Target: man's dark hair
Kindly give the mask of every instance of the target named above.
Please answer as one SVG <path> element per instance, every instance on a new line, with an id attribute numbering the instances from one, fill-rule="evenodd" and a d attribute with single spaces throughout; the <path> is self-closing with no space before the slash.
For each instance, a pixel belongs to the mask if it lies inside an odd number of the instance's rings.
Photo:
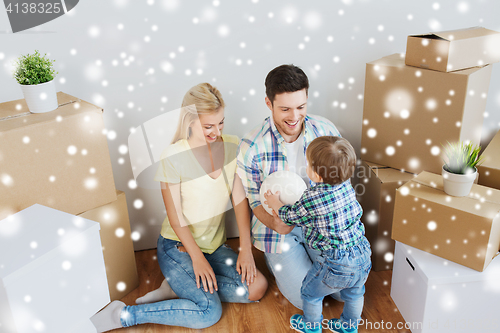
<path id="1" fill-rule="evenodd" d="M 298 91 L 306 88 L 306 94 L 308 93 L 309 83 L 307 76 L 300 68 L 292 64 L 288 65 L 282 65 L 273 69 L 268 74 L 265 81 L 266 91 L 266 95 L 273 104 L 276 95 L 281 93 Z"/>

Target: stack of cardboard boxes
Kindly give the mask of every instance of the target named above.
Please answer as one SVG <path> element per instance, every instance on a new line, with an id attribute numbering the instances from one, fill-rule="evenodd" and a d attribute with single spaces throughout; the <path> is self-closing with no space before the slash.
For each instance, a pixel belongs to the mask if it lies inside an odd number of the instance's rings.
<path id="1" fill-rule="evenodd" d="M 412 332 L 447 332 L 447 327 L 432 328 L 429 324 L 431 319 L 458 319 L 466 315 L 459 303 L 464 301 L 451 289 L 438 297 L 432 290 L 442 290 L 448 283 L 475 282 L 472 286 L 479 296 L 485 293 L 484 284 L 499 278 L 500 261 L 493 260 L 500 247 L 500 190 L 474 185 L 468 197 L 461 198 L 451 197 L 444 193 L 441 173 L 443 164 L 441 149 L 446 142 L 469 141 L 479 145 L 492 66 L 489 64 L 500 60 L 500 34 L 484 28 L 472 28 L 424 35 L 409 36 L 406 55 L 395 54 L 367 64 L 365 90 L 361 157 L 371 170 L 373 162 L 399 171 L 406 176 L 386 195 L 361 198 L 365 213 L 365 225 L 369 226 L 372 206 L 365 201 L 390 201 L 394 207 L 390 214 L 375 209 L 379 229 L 383 218 L 392 219 L 392 239 L 397 241 L 391 295 L 407 322 L 418 321 L 424 323 L 422 328 L 412 329 Z M 493 154 L 494 146 L 482 153 L 492 157 L 487 166 L 498 167 L 498 154 Z M 483 271 L 493 261 L 492 274 L 482 275 L 474 270 Z M 441 303 L 428 313 L 429 308 L 437 296 Z M 372 243 L 374 249 L 374 264 L 377 259 L 377 236 Z M 469 267 L 461 276 L 455 275 L 461 265 Z M 449 324 L 450 332 L 459 332 L 462 328 Z M 405 172 L 419 175 L 410 180 Z M 418 249 L 434 255 L 418 255 Z M 392 260 L 393 256 L 386 253 L 383 259 Z M 491 304 L 475 304 L 487 308 Z M 489 174 L 494 175 L 494 170 L 488 170 Z M 438 271 L 429 269 L 439 267 Z"/>
<path id="2" fill-rule="evenodd" d="M 51 112 L 38 114 L 30 113 L 24 100 L 18 100 L 0 104 L 0 194 L 0 221 L 5 221 L 15 213 L 21 214 L 30 206 L 38 204 L 100 223 L 100 235 L 109 291 L 111 300 L 120 299 L 139 285 L 125 194 L 115 188 L 106 136 L 104 134 L 103 109 L 72 96 L 59 92 L 58 97 L 59 108 Z M 19 249 L 12 248 L 8 255 L 14 257 L 33 240 L 27 239 L 28 244 L 19 244 Z"/>

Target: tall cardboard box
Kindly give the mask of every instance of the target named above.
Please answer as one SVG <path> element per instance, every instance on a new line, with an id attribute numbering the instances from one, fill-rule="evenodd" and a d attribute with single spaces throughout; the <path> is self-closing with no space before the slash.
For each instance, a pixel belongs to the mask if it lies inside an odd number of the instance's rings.
<path id="1" fill-rule="evenodd" d="M 470 333 L 474 332 L 495 333 L 499 332 L 498 311 L 498 303 L 500 291 L 500 257 L 495 258 L 487 269 L 481 273 L 401 243 L 397 241 L 391 287 L 391 296 L 399 311 L 406 322 L 405 327 L 410 329 L 412 333 Z"/>
<path id="2" fill-rule="evenodd" d="M 484 271 L 488 265 L 497 254 L 500 248 L 500 191 L 474 184 L 468 197 L 453 197 L 446 194 L 443 189 L 443 176 L 422 171 L 417 177 L 397 189 L 392 234 L 392 239 L 479 271 Z"/>
<path id="3" fill-rule="evenodd" d="M 448 141 L 469 140 L 476 144 L 480 142 L 483 118 L 491 73 L 491 65 L 447 73 L 423 69 L 405 65 L 403 56 L 395 54 L 366 64 L 366 73 L 361 148 L 360 159 L 415 173 L 425 170 L 434 173 L 441 173 L 442 162 L 441 155 L 442 145 Z"/>
<path id="4" fill-rule="evenodd" d="M 137 287 L 139 283 L 134 251 L 125 193 L 121 191 L 116 191 L 117 199 L 110 203 L 93 209 L 78 215 L 83 218 L 94 221 L 99 222 L 101 229 L 100 233 L 109 290 L 111 300 L 118 300 L 122 298 Z"/>
<path id="5" fill-rule="evenodd" d="M 0 219 L 37 203 L 73 214 L 78 214 L 116 200 L 116 195 L 106 136 L 103 135 L 104 125 L 102 115 L 103 109 L 72 96 L 59 92 L 58 97 L 59 108 L 51 112 L 38 114 L 30 113 L 23 99 L 0 104 L 0 184 Z"/>
<path id="6" fill-rule="evenodd" d="M 492 30 L 481 27 L 470 28 L 430 33 L 428 34 L 408 36 L 405 63 L 408 65 L 445 72 L 454 71 L 494 63 L 500 61 L 500 33 Z"/>
<path id="7" fill-rule="evenodd" d="M 483 161 L 480 166 L 478 166 L 479 179 L 478 181 L 480 185 L 482 185 L 500 190 L 500 130 L 494 137 L 488 145 L 481 155 Z"/>
<path id="8" fill-rule="evenodd" d="M 99 223 L 36 204 L 0 221 L 0 331 L 7 333 L 36 333 L 40 332 L 61 333 L 71 332 L 75 324 L 86 321 L 110 301 L 99 232 Z"/>
<path id="9" fill-rule="evenodd" d="M 362 221 L 365 227 L 366 232 L 366 236 L 370 243 L 372 248 L 372 269 L 375 271 L 387 270 L 392 269 L 395 242 L 391 238 L 394 205 L 396 189 L 416 176 L 414 174 L 368 162 L 362 161 L 357 171 L 360 181 L 357 185 L 358 200 L 363 208 L 363 212 Z"/>

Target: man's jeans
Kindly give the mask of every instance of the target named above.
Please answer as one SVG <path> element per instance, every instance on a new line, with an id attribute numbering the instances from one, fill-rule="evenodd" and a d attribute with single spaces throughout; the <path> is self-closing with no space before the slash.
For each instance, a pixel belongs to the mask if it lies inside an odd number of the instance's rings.
<path id="1" fill-rule="evenodd" d="M 364 286 L 371 268 L 371 251 L 369 241 L 364 237 L 357 245 L 353 246 L 346 250 L 334 249 L 334 248 L 324 251 L 317 259 L 303 281 L 301 291 L 303 302 L 304 320 L 305 324 L 313 326 L 322 324 L 322 303 L 324 296 L 340 291 L 341 298 L 345 302 L 342 314 L 340 320 L 345 328 L 357 327 L 358 320 L 360 320 L 363 307 L 365 287 Z"/>
<path id="2" fill-rule="evenodd" d="M 178 248 L 182 243 L 159 236 L 158 240 L 157 255 L 158 261 L 163 274 L 176 294 L 179 298 L 141 305 L 124 307 L 121 313 L 121 324 L 125 327 L 146 323 L 152 323 L 200 329 L 214 325 L 220 319 L 222 312 L 221 302 L 248 303 L 248 288 L 245 283 L 241 283 L 241 277 L 236 270 L 237 254 L 224 244 L 211 254 L 204 254 L 213 269 L 216 276 L 218 288 L 213 294 L 204 291 L 203 287 L 197 288 L 191 257 L 187 252 L 181 252 Z"/>
<path id="3" fill-rule="evenodd" d="M 303 303 L 300 291 L 302 283 L 308 272 L 321 253 L 320 251 L 311 249 L 306 243 L 304 239 L 301 227 L 297 226 L 287 235 L 286 234 L 282 253 L 265 253 L 266 264 L 275 278 L 278 287 L 283 296 L 298 309 L 303 309 Z M 338 292 L 331 295 L 335 300 L 342 301 Z"/>

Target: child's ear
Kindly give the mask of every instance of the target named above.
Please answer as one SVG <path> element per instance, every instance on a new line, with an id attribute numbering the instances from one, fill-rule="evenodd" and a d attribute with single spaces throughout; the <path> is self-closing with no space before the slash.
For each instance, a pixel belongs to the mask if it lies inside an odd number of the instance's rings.
<path id="1" fill-rule="evenodd" d="M 315 183 L 319 182 L 322 183 L 323 181 L 322 177 L 317 174 L 317 173 L 313 171 L 315 176 L 316 177 L 318 181 Z"/>

